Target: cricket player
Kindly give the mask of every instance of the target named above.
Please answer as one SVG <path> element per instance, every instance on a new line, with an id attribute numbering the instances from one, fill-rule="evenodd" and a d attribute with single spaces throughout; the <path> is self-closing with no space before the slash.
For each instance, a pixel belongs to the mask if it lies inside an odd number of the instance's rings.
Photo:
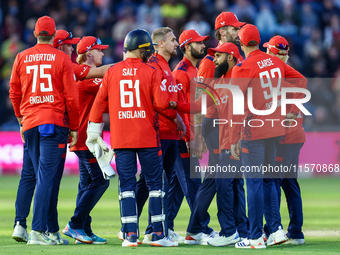
<path id="1" fill-rule="evenodd" d="M 264 166 L 275 166 L 275 161 L 277 148 L 281 136 L 285 135 L 285 127 L 278 122 L 273 125 L 265 119 L 272 119 L 285 120 L 282 115 L 280 105 L 273 110 L 271 109 L 280 98 L 278 91 L 282 80 L 278 78 L 298 77 L 302 76 L 295 70 L 287 65 L 277 57 L 271 56 L 259 50 L 260 36 L 258 29 L 253 25 L 247 24 L 240 29 L 239 34 L 241 48 L 247 58 L 244 61 L 233 68 L 231 84 L 238 85 L 245 97 L 251 88 L 252 96 L 252 108 L 258 110 L 271 110 L 270 113 L 260 115 L 252 112 L 249 105 L 244 100 L 244 115 L 232 115 L 232 123 L 242 123 L 230 125 L 229 135 L 231 146 L 231 152 L 234 158 L 242 160 L 242 167 L 251 168 L 257 167 L 257 171 L 244 171 L 247 185 L 247 194 L 248 212 L 250 233 L 249 238 L 235 244 L 235 248 L 266 248 L 262 235 L 263 219 L 264 214 L 270 235 L 267 241 L 268 246 L 282 243 L 288 241 L 282 227 L 277 192 L 271 174 L 264 175 L 262 171 Z M 260 121 L 264 123 L 260 128 L 250 124 L 255 120 Z M 238 99 L 234 97 L 233 100 Z"/>
<path id="2" fill-rule="evenodd" d="M 23 168 L 21 173 L 21 177 L 18 189 L 16 203 L 16 213 L 14 230 L 12 236 L 17 242 L 28 242 L 28 237 L 26 221 L 29 214 L 32 199 L 36 183 L 36 178 L 33 165 L 28 153 L 26 144 L 24 142 Z M 61 161 L 59 169 L 56 174 L 55 180 L 56 180 L 52 193 L 49 211 L 49 215 L 47 227 L 49 237 L 59 244 L 68 244 L 68 240 L 60 237 L 59 229 L 57 207 L 60 182 L 61 178 L 62 178 L 66 156 L 66 148 Z M 57 30 L 56 35 L 53 41 L 53 46 L 69 55 L 71 59 L 73 49 L 73 44 L 77 44 L 80 40 L 80 38 L 73 37 L 72 33 L 64 30 Z M 75 76 L 77 81 L 94 77 L 102 78 L 110 65 L 106 65 L 96 68 L 85 65 L 81 66 L 75 63 L 72 63 Z M 80 184 L 78 193 L 84 192 L 83 191 L 88 185 Z"/>
<path id="3" fill-rule="evenodd" d="M 190 157 L 190 153 L 195 149 L 193 118 L 193 114 L 191 123 L 190 121 L 190 114 L 180 113 L 181 117 L 185 122 L 187 131 L 184 138 L 178 142 L 178 152 L 175 167 L 175 171 L 171 180 L 169 191 L 169 227 L 172 231 L 174 227 L 173 221 L 179 211 L 184 195 L 185 196 L 191 211 L 192 211 L 197 191 L 201 183 L 201 176 L 199 172 L 195 178 L 190 177 L 190 167 L 199 166 L 199 162 L 197 157 Z M 176 83 L 181 89 L 180 91 L 183 95 L 185 102 L 190 102 L 190 85 L 197 76 L 198 71 L 196 67 L 198 61 L 204 57 L 205 53 L 205 47 L 204 42 L 210 38 L 209 36 L 200 36 L 196 30 L 186 30 L 181 33 L 179 40 L 180 47 L 183 53 L 183 58 L 174 69 L 173 73 Z M 209 216 L 208 214 L 207 214 L 207 221 Z"/>
<path id="4" fill-rule="evenodd" d="M 245 192 L 243 186 L 243 178 L 242 174 L 238 172 L 229 171 L 225 173 L 223 172 L 216 173 L 215 182 L 217 196 L 218 218 L 221 228 L 221 230 L 218 235 L 208 240 L 208 244 L 214 246 L 226 246 L 237 242 L 244 238 L 248 231 L 247 226 L 247 220 L 245 204 Z M 218 47 L 208 50 L 208 54 L 214 55 L 215 72 L 215 76 L 223 74 L 219 80 L 220 84 L 229 84 L 233 67 L 237 64 L 240 54 L 237 46 L 232 43 L 222 43 Z M 228 168 L 233 167 L 239 171 L 241 165 L 240 161 L 232 157 L 230 152 L 229 129 L 229 125 L 218 125 L 219 131 L 219 149 L 220 153 L 219 160 L 219 166 Z M 229 118 L 228 100 L 232 98 L 228 89 L 220 88 L 216 90 L 221 100 L 216 107 L 218 113 L 219 119 L 228 120 Z M 243 233 L 241 238 L 239 232 Z"/>
<path id="5" fill-rule="evenodd" d="M 49 207 L 55 185 L 60 185 L 56 182 L 60 162 L 64 160 L 65 151 L 69 129 L 72 140 L 70 147 L 76 145 L 79 119 L 78 108 L 78 95 L 74 78 L 71 60 L 68 56 L 52 47 L 53 40 L 56 32 L 54 20 L 47 15 L 38 19 L 35 28 L 34 34 L 37 38 L 37 45 L 18 54 L 13 67 L 10 85 L 10 97 L 12 101 L 15 113 L 22 128 L 23 140 L 27 145 L 27 153 L 33 164 L 36 178 L 36 184 L 32 229 L 27 244 L 53 245 L 58 243 L 46 235 Z"/>
<path id="6" fill-rule="evenodd" d="M 145 30 L 136 29 L 128 33 L 124 41 L 124 48 L 127 52 L 126 59 L 112 66 L 105 75 L 89 116 L 88 137 L 86 144 L 96 144 L 99 140 L 102 147 L 102 140 L 100 136 L 102 131 L 102 116 L 108 104 L 110 117 L 111 147 L 115 150 L 117 171 L 119 176 L 119 195 L 121 214 L 122 231 L 124 240 L 122 247 L 138 247 L 137 239 L 139 235 L 138 224 L 138 216 L 135 192 L 136 188 L 137 154 L 139 159 L 149 192 L 149 210 L 153 232 L 150 246 L 178 246 L 178 243 L 171 241 L 165 234 L 164 222 L 166 213 L 163 209 L 163 200 L 165 195 L 162 185 L 162 175 L 163 171 L 162 152 L 160 143 L 158 115 L 153 108 L 166 110 L 169 106 L 168 94 L 161 90 L 163 86 L 160 73 L 153 67 L 145 63 L 154 51 L 150 34 Z"/>
<path id="7" fill-rule="evenodd" d="M 151 35 L 152 41 L 155 45 L 156 52 L 148 59 L 148 64 L 152 66 L 161 74 L 162 80 L 161 90 L 168 94 L 169 100 L 178 101 L 180 88 L 176 82 L 173 76 L 168 62 L 170 58 L 177 55 L 178 42 L 171 28 L 167 27 L 162 27 L 155 30 Z M 163 163 L 163 167 L 166 178 L 164 178 L 164 189 L 166 196 L 164 199 L 164 210 L 168 217 L 168 189 L 169 183 L 173 174 L 178 148 L 178 125 L 184 125 L 182 119 L 176 110 L 158 111 L 159 117 L 159 125 Z M 136 196 L 138 211 L 139 216 L 148 197 L 146 189 L 144 174 L 143 169 L 136 187 Z M 184 237 L 182 237 L 170 229 L 169 234 L 171 240 L 181 243 L 184 243 Z M 152 230 L 149 223 L 143 243 L 147 244 L 151 242 L 151 236 Z M 168 225 L 166 216 L 165 224 Z M 166 229 L 166 236 L 168 232 Z"/>
<path id="8" fill-rule="evenodd" d="M 219 146 L 220 153 L 219 166 L 227 168 L 234 167 L 235 171 L 216 173 L 215 182 L 217 195 L 218 217 L 221 228 L 220 234 L 212 238 L 208 235 L 201 233 L 195 235 L 196 239 L 186 239 L 186 243 L 191 244 L 208 244 L 214 246 L 226 246 L 240 241 L 238 230 L 247 233 L 247 220 L 244 201 L 242 207 L 234 208 L 234 201 L 242 195 L 245 202 L 245 193 L 242 185 L 234 194 L 234 178 L 242 178 L 242 174 L 235 172 L 240 170 L 240 162 L 232 157 L 230 153 L 229 130 L 229 125 L 218 125 L 219 129 Z M 215 73 L 224 74 L 216 82 L 223 84 L 229 84 L 233 67 L 235 66 L 240 55 L 238 48 L 234 43 L 222 43 L 218 47 L 207 50 L 209 55 L 214 55 L 214 62 L 216 66 Z M 219 116 L 218 123 L 229 119 L 228 100 L 232 99 L 230 91 L 226 88 L 216 88 L 214 96 L 219 95 L 213 100 L 210 96 L 207 100 L 207 107 L 214 105 L 216 99 L 216 108 Z M 201 97 L 191 105 L 189 110 L 188 105 L 178 101 L 177 110 L 187 112 L 196 113 L 200 111 L 202 102 Z M 200 237 L 201 242 L 196 241 Z"/>
<path id="9" fill-rule="evenodd" d="M 85 143 L 87 136 L 86 132 L 88 120 L 88 116 L 90 112 L 91 108 L 102 82 L 102 78 L 86 79 L 77 82 L 79 96 L 80 118 L 80 122 L 78 134 L 78 143 L 69 150 L 75 152 L 79 160 L 79 173 L 80 179 L 75 211 L 73 216 L 66 226 L 62 233 L 75 239 L 77 244 L 87 243 L 92 244 L 106 244 L 107 240 L 94 234 L 91 229 L 91 218 L 90 213 L 91 211 L 109 186 L 109 180 L 105 180 L 101 170 L 94 155 L 90 152 Z M 108 45 L 102 45 L 100 39 L 92 36 L 84 36 L 77 45 L 77 52 L 78 54 L 77 61 L 82 69 L 89 68 L 90 70 L 102 64 L 102 59 L 104 55 L 102 51 L 108 47 Z"/>
<path id="10" fill-rule="evenodd" d="M 285 194 L 289 211 L 290 221 L 287 234 L 288 240 L 285 244 L 294 244 L 298 245 L 305 244 L 304 235 L 301 229 L 303 224 L 302 202 L 300 188 L 297 179 L 297 172 L 293 172 L 289 173 L 281 173 L 281 178 L 275 180 L 279 196 L 279 203 L 281 200 L 281 185 Z M 303 115 L 300 110 L 294 106 L 290 105 L 287 111 L 287 116 L 296 120 L 297 121 L 297 125 L 286 129 L 285 138 L 280 140 L 280 144 L 278 148 L 276 159 L 276 166 L 285 166 L 289 167 L 293 166 L 297 167 L 299 163 L 299 153 L 306 139 L 304 130 L 302 126 L 303 122 Z M 278 35 L 271 38 L 269 42 L 265 42 L 263 46 L 267 48 L 267 54 L 273 55 L 279 58 L 286 63 L 288 59 L 289 43 L 284 37 Z M 292 98 L 292 94 L 288 96 L 288 98 Z M 297 80 L 297 82 L 302 82 L 301 80 Z"/>
<path id="11" fill-rule="evenodd" d="M 202 184 L 199 188 L 196 197 L 193 212 L 190 217 L 185 243 L 190 244 L 207 244 L 207 239 L 212 238 L 219 235 L 206 225 L 210 222 L 205 220 L 208 209 L 216 193 L 215 179 L 213 175 L 207 174 Z M 213 165 L 216 166 L 219 162 L 219 131 L 218 126 L 213 127 L 213 120 L 219 118 L 216 107 L 212 106 L 207 109 L 207 114 L 202 119 L 202 115 L 198 114 L 195 117 L 195 141 L 202 145 L 196 145 L 201 148 L 196 150 L 196 155 L 198 158 L 202 158 L 203 140 L 203 136 L 209 152 L 209 165 Z M 238 32 L 245 23 L 239 21 L 234 13 L 228 12 L 223 12 L 218 15 L 215 21 L 215 38 L 219 41 L 219 45 L 228 42 L 233 43 L 237 46 L 239 43 Z M 224 73 L 215 72 L 214 56 L 208 54 L 201 62 L 198 71 L 198 79 L 211 78 L 220 78 Z M 244 204 L 243 195 L 240 193 L 240 197 L 234 201 L 235 211 L 242 211 Z M 243 189 L 243 179 L 234 179 L 235 192 Z M 247 232 L 242 231 L 243 228 L 240 225 L 239 233 L 240 237 L 244 238 L 247 237 Z M 240 54 L 238 61 L 239 63 L 244 59 Z M 236 220 L 236 222 L 244 222 L 241 218 L 240 220 Z M 240 209 L 235 208 L 240 207 Z"/>
<path id="12" fill-rule="evenodd" d="M 76 63 L 73 63 L 73 67 L 76 78 L 77 81 L 86 79 L 97 78 L 102 78 L 107 70 L 108 68 L 112 66 L 112 64 L 105 65 L 98 67 L 90 67 L 86 65 L 80 65 Z M 77 44 L 80 40 L 80 38 L 73 37 L 73 36 L 72 32 L 68 32 L 64 30 L 57 30 L 56 36 L 54 39 L 53 46 L 58 49 L 66 53 L 71 57 L 74 50 L 73 46 L 71 45 Z"/>

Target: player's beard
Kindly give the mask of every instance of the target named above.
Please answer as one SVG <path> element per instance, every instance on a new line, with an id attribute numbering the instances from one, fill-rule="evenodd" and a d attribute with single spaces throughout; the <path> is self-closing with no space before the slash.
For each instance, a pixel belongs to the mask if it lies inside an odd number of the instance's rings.
<path id="1" fill-rule="evenodd" d="M 177 51 L 175 50 L 173 51 L 172 51 L 170 55 L 172 56 L 170 57 L 173 57 L 177 55 Z"/>
<path id="2" fill-rule="evenodd" d="M 229 63 L 228 65 L 227 57 L 222 63 L 215 67 L 214 78 L 219 78 L 227 72 L 229 68 Z"/>
<path id="3" fill-rule="evenodd" d="M 166 50 L 167 53 L 172 57 L 176 56 L 177 54 L 177 50 L 169 51 L 171 50 Z"/>
<path id="4" fill-rule="evenodd" d="M 192 47 L 191 48 L 191 53 L 192 57 L 196 58 L 197 59 L 202 59 L 205 55 L 205 53 L 203 52 L 201 53 Z"/>
<path id="5" fill-rule="evenodd" d="M 233 38 L 232 35 L 231 36 L 229 32 L 226 32 L 226 38 L 227 42 L 229 42 L 235 44 L 237 47 L 239 43 L 240 42 L 236 39 L 238 38 Z"/>

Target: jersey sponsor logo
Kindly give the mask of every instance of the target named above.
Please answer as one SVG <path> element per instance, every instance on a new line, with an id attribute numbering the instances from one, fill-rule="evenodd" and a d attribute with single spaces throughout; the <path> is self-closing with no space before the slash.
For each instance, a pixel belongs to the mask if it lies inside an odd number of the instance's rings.
<path id="1" fill-rule="evenodd" d="M 162 84 L 161 83 L 160 87 L 162 91 L 166 91 L 167 89 L 166 84 L 167 80 L 165 79 L 161 82 Z"/>
<path id="2" fill-rule="evenodd" d="M 219 96 L 221 97 L 217 98 L 215 96 L 216 104 L 216 105 L 220 105 L 220 101 L 219 98 L 221 99 L 221 104 L 226 104 L 228 100 L 227 100 L 229 96 L 227 95 L 223 96 Z"/>
<path id="3" fill-rule="evenodd" d="M 118 118 L 121 119 L 129 119 L 142 118 L 146 118 L 146 115 L 144 110 L 140 110 L 142 111 L 119 111 L 118 114 Z"/>
<path id="4" fill-rule="evenodd" d="M 25 58 L 24 63 L 30 62 L 41 61 L 55 61 L 55 56 L 57 55 L 53 54 L 35 54 L 31 55 L 26 55 Z"/>
<path id="5" fill-rule="evenodd" d="M 102 79 L 100 78 L 97 78 L 93 79 L 93 82 L 97 85 L 101 85 L 102 81 Z"/>
<path id="6" fill-rule="evenodd" d="M 164 79 L 161 84 L 160 87 L 162 91 L 166 91 L 168 90 L 169 92 L 173 92 L 177 93 L 178 91 L 183 89 L 183 88 L 182 84 L 173 85 L 171 81 L 171 84 L 167 87 L 166 85 L 167 79 Z"/>
<path id="7" fill-rule="evenodd" d="M 44 96 L 31 96 L 30 99 L 30 104 L 34 104 L 49 103 L 53 103 L 54 101 L 54 96 L 52 95 L 48 95 Z"/>
<path id="8" fill-rule="evenodd" d="M 182 84 L 180 84 L 174 85 L 172 84 L 168 86 L 168 91 L 171 92 L 179 92 L 177 91 L 182 90 Z"/>

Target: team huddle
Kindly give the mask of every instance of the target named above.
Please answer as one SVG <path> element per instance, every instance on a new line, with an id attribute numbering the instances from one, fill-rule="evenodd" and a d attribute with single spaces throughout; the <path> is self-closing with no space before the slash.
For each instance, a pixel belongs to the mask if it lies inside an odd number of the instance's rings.
<path id="1" fill-rule="evenodd" d="M 285 113 L 281 114 L 281 88 L 283 98 L 303 102 L 307 81 L 299 72 L 287 65 L 289 45 L 285 38 L 276 35 L 262 46 L 268 48 L 266 53 L 259 50 L 260 36 L 258 29 L 253 25 L 238 21 L 236 15 L 230 12 L 222 12 L 215 20 L 215 35 L 219 44 L 205 55 L 205 43 L 210 36 L 201 36 L 194 30 L 183 30 L 178 41 L 171 28 L 161 27 L 149 34 L 146 30 L 138 29 L 129 32 L 124 39 L 124 60 L 115 64 L 102 66 L 103 50 L 109 47 L 93 36 L 75 38 L 70 32 L 56 29 L 54 20 L 46 15 L 38 19 L 34 33 L 38 44 L 17 54 L 13 67 L 10 83 L 10 95 L 24 145 L 23 167 L 17 194 L 15 223 L 12 237 L 19 242 L 42 245 L 68 244 L 59 231 L 57 206 L 60 182 L 63 174 L 67 145 L 79 158 L 79 183 L 75 212 L 61 233 L 75 239 L 76 244 L 106 244 L 107 240 L 94 234 L 91 227 L 91 211 L 109 186 L 109 179 L 116 175 L 110 164 L 114 155 L 119 182 L 119 201 L 122 227 L 118 235 L 123 247 L 136 247 L 141 244 L 171 248 L 180 244 L 222 246 L 233 245 L 237 248 L 262 248 L 283 243 L 304 244 L 302 202 L 296 173 L 271 173 L 231 171 L 227 173 L 208 172 L 203 176 L 196 171 L 203 152 L 209 150 L 209 165 L 236 168 L 298 165 L 299 153 L 305 141 L 301 104 L 288 104 Z M 185 238 L 176 233 L 174 222 L 185 196 L 191 212 Z M 283 230 L 280 213 L 281 187 L 284 191 L 288 205 L 290 220 L 287 233 Z M 139 217 L 148 198 L 149 202 L 148 224 L 143 241 L 139 240 Z M 210 217 L 208 209 L 216 194 L 217 214 L 221 229 L 218 233 L 209 227 Z M 103 113 L 108 113 L 110 118 L 110 150 L 102 139 Z M 236 91 L 243 93 L 242 114 L 233 115 L 233 108 L 237 103 Z M 168 63 L 172 56 L 176 56 L 179 46 L 184 57 L 172 71 Z M 26 222 L 34 194 L 32 227 L 29 235 Z M 75 43 L 78 56 L 76 65 L 70 60 Z M 142 169 L 137 181 L 137 155 Z M 215 125 L 222 122 L 235 122 L 243 125 Z M 274 120 L 285 124 L 274 126 Z M 251 104 L 246 94 L 252 94 Z M 205 103 L 208 109 L 201 112 Z M 244 179 L 247 186 L 246 197 Z"/>

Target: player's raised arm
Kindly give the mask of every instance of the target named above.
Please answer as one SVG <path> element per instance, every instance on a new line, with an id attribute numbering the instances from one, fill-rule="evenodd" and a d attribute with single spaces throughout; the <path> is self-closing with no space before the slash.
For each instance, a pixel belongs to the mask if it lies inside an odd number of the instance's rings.
<path id="1" fill-rule="evenodd" d="M 108 77 L 110 75 L 109 73 L 103 77 L 102 85 L 99 90 L 92 107 L 89 116 L 89 122 L 93 122 L 97 123 L 101 122 L 102 116 L 106 109 L 108 104 L 108 85 L 107 83 Z"/>

